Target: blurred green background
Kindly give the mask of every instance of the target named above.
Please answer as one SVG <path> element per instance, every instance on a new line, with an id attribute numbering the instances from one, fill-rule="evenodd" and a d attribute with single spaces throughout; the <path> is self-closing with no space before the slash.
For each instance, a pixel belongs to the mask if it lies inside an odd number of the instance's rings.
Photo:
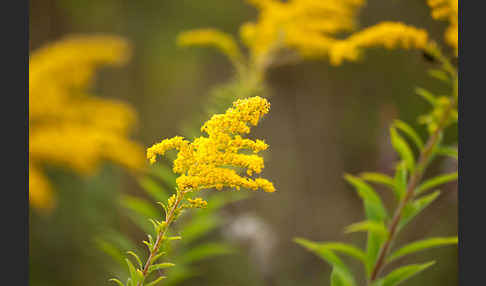
<path id="1" fill-rule="evenodd" d="M 331 67 L 323 60 L 270 69 L 267 80 L 272 107 L 269 116 L 255 129 L 254 138 L 264 138 L 271 146 L 266 155 L 264 176 L 273 181 L 278 191 L 272 194 L 254 193 L 248 199 L 229 205 L 221 214 L 227 223 L 207 239 L 229 240 L 238 246 L 239 252 L 202 262 L 199 268 L 204 275 L 184 281 L 181 285 L 328 285 L 331 267 L 291 241 L 296 236 L 318 241 L 337 240 L 364 244 L 365 234 L 344 235 L 343 227 L 363 219 L 362 204 L 355 192 L 342 178 L 343 174 L 367 171 L 391 172 L 397 158 L 389 142 L 388 128 L 393 119 L 399 117 L 417 127 L 416 118 L 428 109 L 428 105 L 414 93 L 415 86 L 422 86 L 439 93 L 446 88 L 427 76 L 426 70 L 433 66 L 417 51 L 386 51 L 381 49 L 368 51 L 365 60 L 359 63 L 347 63 L 340 67 Z M 128 65 L 121 68 L 105 69 L 98 73 L 95 92 L 103 97 L 121 99 L 133 105 L 138 112 L 139 122 L 136 139 L 147 147 L 161 139 L 179 134 L 189 116 L 202 112 L 210 89 L 231 79 L 234 71 L 226 58 L 212 49 L 176 47 L 175 40 L 178 33 L 191 28 L 214 27 L 236 35 L 240 24 L 255 17 L 257 12 L 243 1 L 208 0 L 204 1 L 168 0 L 117 1 L 113 0 L 30 0 L 30 49 L 34 50 L 44 44 L 74 33 L 104 33 L 122 35 L 134 45 L 134 54 Z M 107 164 L 98 174 L 88 178 L 81 178 L 65 170 L 49 170 L 59 198 L 58 208 L 49 216 L 30 213 L 30 283 L 35 286 L 74 285 L 108 285 L 107 279 L 113 276 L 114 261 L 94 245 L 92 238 L 110 227 L 140 242 L 144 236 L 124 215 L 117 201 L 119 194 L 145 195 L 134 178 L 124 170 Z M 427 29 L 433 38 L 440 42 L 445 24 L 432 20 L 424 0 L 400 0 L 386 1 L 370 0 L 361 14 L 360 22 L 363 27 L 385 20 L 398 20 Z M 440 198 L 403 232 L 398 243 L 428 236 L 451 236 L 457 234 L 457 185 L 447 184 Z M 438 260 L 437 264 L 422 274 L 408 281 L 404 285 L 457 285 L 457 247 L 444 247 L 411 256 L 401 262 Z M 433 166 L 430 174 L 457 169 L 456 162 L 443 160 Z M 381 191 L 388 205 L 393 205 L 391 194 Z M 454 140 L 456 130 L 450 130 L 449 139 Z"/>

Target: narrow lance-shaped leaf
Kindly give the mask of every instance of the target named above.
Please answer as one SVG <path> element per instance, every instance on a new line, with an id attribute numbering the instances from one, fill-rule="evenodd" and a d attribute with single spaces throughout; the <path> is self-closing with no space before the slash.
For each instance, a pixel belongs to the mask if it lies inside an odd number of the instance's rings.
<path id="1" fill-rule="evenodd" d="M 449 147 L 444 146 L 436 148 L 436 154 L 449 157 L 454 159 L 457 160 L 458 160 L 458 152 L 457 147 Z"/>
<path id="2" fill-rule="evenodd" d="M 145 286 L 155 286 L 159 283 L 164 279 L 167 277 L 165 276 L 159 276 L 157 279 L 151 282 L 144 285 Z"/>
<path id="3" fill-rule="evenodd" d="M 345 179 L 353 185 L 364 202 L 365 212 L 367 220 L 380 223 L 384 223 L 388 216 L 380 197 L 376 193 L 373 188 L 362 180 L 356 177 L 346 174 Z M 384 241 L 384 236 L 370 231 L 368 234 L 366 250 L 367 256 L 366 263 L 366 267 L 368 278 L 371 273 L 374 264 L 376 260 L 381 246 Z"/>
<path id="4" fill-rule="evenodd" d="M 139 266 L 139 268 L 142 268 L 143 266 L 141 259 L 132 251 L 127 251 L 127 254 L 129 254 L 135 258 Z"/>
<path id="5" fill-rule="evenodd" d="M 166 201 L 169 197 L 169 193 L 158 183 L 154 180 L 147 176 L 144 176 L 140 178 L 139 177 L 138 182 L 147 193 L 156 201 Z"/>
<path id="6" fill-rule="evenodd" d="M 394 126 L 395 127 L 403 132 L 414 142 L 416 146 L 419 150 L 423 149 L 424 145 L 424 144 L 418 133 L 409 125 L 405 122 L 400 120 L 395 120 L 393 124 Z"/>
<path id="7" fill-rule="evenodd" d="M 435 95 L 434 95 L 430 92 L 422 88 L 418 87 L 415 90 L 416 94 L 422 97 L 423 98 L 433 106 L 435 106 L 437 102 L 437 99 Z"/>
<path id="8" fill-rule="evenodd" d="M 158 212 L 156 208 L 152 204 L 145 200 L 137 197 L 127 195 L 123 195 L 120 200 L 123 206 L 132 210 L 142 216 L 151 218 L 160 216 L 160 212 Z"/>
<path id="9" fill-rule="evenodd" d="M 401 163 L 396 166 L 396 171 L 394 179 L 395 183 L 394 182 L 394 187 L 393 189 L 396 196 L 397 201 L 400 201 L 406 193 L 408 181 L 408 174 L 406 166 L 404 162 Z"/>
<path id="10" fill-rule="evenodd" d="M 359 222 L 348 226 L 345 230 L 346 233 L 359 232 L 371 232 L 385 238 L 388 236 L 388 231 L 386 227 L 383 222 L 369 221 L 368 219 L 367 221 Z"/>
<path id="11" fill-rule="evenodd" d="M 366 216 L 368 220 L 380 221 L 384 221 L 388 216 L 385 208 L 381 200 L 381 199 L 372 187 L 359 178 L 346 173 L 345 178 L 349 183 L 353 185 L 362 199 L 364 203 Z"/>
<path id="12" fill-rule="evenodd" d="M 362 250 L 355 246 L 349 244 L 338 242 L 312 242 L 302 238 L 296 238 L 295 241 L 304 241 L 310 244 L 314 244 L 314 249 L 327 249 L 333 251 L 339 252 L 350 256 L 364 263 L 366 263 L 366 253 Z"/>
<path id="13" fill-rule="evenodd" d="M 414 253 L 425 250 L 430 248 L 448 245 L 457 244 L 459 239 L 456 237 L 437 237 L 435 238 L 431 238 L 425 239 L 407 244 L 391 254 L 387 259 L 387 263 L 409 254 Z"/>
<path id="14" fill-rule="evenodd" d="M 154 271 L 171 267 L 175 266 L 175 264 L 166 262 L 167 263 L 162 263 L 151 265 L 148 269 L 148 273 L 150 273 Z"/>
<path id="15" fill-rule="evenodd" d="M 394 187 L 394 179 L 389 176 L 385 174 L 373 172 L 364 172 L 360 174 L 359 173 L 360 178 L 366 181 L 383 185 L 392 188 Z"/>
<path id="16" fill-rule="evenodd" d="M 418 195 L 430 189 L 434 188 L 438 186 L 458 179 L 458 172 L 452 172 L 454 173 L 443 174 L 427 180 L 422 183 L 423 184 L 419 185 L 415 191 L 415 195 Z"/>
<path id="17" fill-rule="evenodd" d="M 234 252 L 234 249 L 230 246 L 226 244 L 220 243 L 209 243 L 205 244 L 199 245 L 189 250 L 180 257 L 177 262 L 186 263 L 191 263 L 205 259 L 207 259 L 219 255 L 223 255 L 228 254 Z"/>
<path id="18" fill-rule="evenodd" d="M 394 286 L 399 284 L 412 277 L 417 274 L 426 269 L 435 263 L 434 261 L 422 264 L 413 264 L 404 266 L 394 270 L 384 277 L 373 283 L 373 286 Z"/>
<path id="19" fill-rule="evenodd" d="M 390 130 L 391 141 L 392 145 L 397 152 L 400 156 L 400 157 L 406 164 L 409 171 L 413 172 L 415 168 L 415 158 L 413 153 L 407 142 L 400 136 L 394 127 L 391 127 Z"/>
<path id="20" fill-rule="evenodd" d="M 296 238 L 294 241 L 308 250 L 316 254 L 330 264 L 333 268 L 333 274 L 331 278 L 331 282 L 338 286 L 340 285 L 353 286 L 356 284 L 353 276 L 349 269 L 339 258 L 334 252 L 329 249 L 320 247 L 320 245 L 314 242 L 309 241 L 305 239 L 300 238 Z M 335 284 L 339 282 L 341 284 Z"/>
<path id="21" fill-rule="evenodd" d="M 112 278 L 107 281 L 113 282 L 118 285 L 121 286 L 125 286 L 121 281 L 115 278 Z"/>
<path id="22" fill-rule="evenodd" d="M 398 229 L 399 231 L 424 209 L 429 205 L 440 195 L 440 191 L 436 191 L 430 194 L 426 195 L 425 195 L 414 201 L 410 202 L 405 206 L 402 217 L 399 224 Z"/>

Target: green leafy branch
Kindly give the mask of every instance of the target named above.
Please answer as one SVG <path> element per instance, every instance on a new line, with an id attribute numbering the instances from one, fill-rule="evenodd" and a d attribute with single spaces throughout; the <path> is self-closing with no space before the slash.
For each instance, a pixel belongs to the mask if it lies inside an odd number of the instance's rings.
<path id="1" fill-rule="evenodd" d="M 452 85 L 451 96 L 438 97 L 424 89 L 417 89 L 417 94 L 421 96 L 432 105 L 432 112 L 419 118 L 420 122 L 426 124 L 430 134 L 425 143 L 411 125 L 399 120 L 395 120 L 390 129 L 391 144 L 399 155 L 401 161 L 395 166 L 395 173 L 393 177 L 386 174 L 371 172 L 365 172 L 357 176 L 346 174 L 345 178 L 356 190 L 364 204 L 366 220 L 351 225 L 346 228 L 346 233 L 359 232 L 367 232 L 367 242 L 365 251 L 353 245 L 337 242 L 314 242 L 301 238 L 296 238 L 295 242 L 318 255 L 332 266 L 331 281 L 331 286 L 355 286 L 356 282 L 353 274 L 342 260 L 338 257 L 337 253 L 344 254 L 356 259 L 364 265 L 368 286 L 395 286 L 433 265 L 435 261 L 419 264 L 413 264 L 399 267 L 384 276 L 380 276 L 385 266 L 407 255 L 419 252 L 434 247 L 457 244 L 457 237 L 432 237 L 410 243 L 389 254 L 398 233 L 413 219 L 439 196 L 440 191 L 427 192 L 443 184 L 456 180 L 458 176 L 456 172 L 436 176 L 422 182 L 426 170 L 431 161 L 437 156 L 446 156 L 457 159 L 457 148 L 442 145 L 443 132 L 451 124 L 457 121 L 457 70 L 433 43 L 428 49 L 429 54 L 433 55 L 441 65 L 441 69 L 431 71 L 430 76 Z M 391 190 L 397 202 L 397 206 L 391 219 L 380 197 L 373 187 L 367 183 L 378 184 Z M 414 149 L 419 150 L 417 158 Z"/>

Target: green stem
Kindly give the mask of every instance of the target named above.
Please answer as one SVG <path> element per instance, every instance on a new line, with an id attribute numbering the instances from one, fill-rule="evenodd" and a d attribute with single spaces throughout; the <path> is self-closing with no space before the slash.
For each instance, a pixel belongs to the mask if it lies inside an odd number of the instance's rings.
<path id="1" fill-rule="evenodd" d="M 177 209 L 184 198 L 185 192 L 181 191 L 182 192 L 178 192 L 178 197 L 177 195 L 176 201 L 173 206 L 169 212 L 166 216 L 165 223 L 165 227 L 162 232 L 158 232 L 155 245 L 150 253 L 142 271 L 145 280 L 149 267 L 152 265 L 154 256 L 157 254 L 163 242 L 168 231 L 169 227 L 173 221 L 175 216 L 174 215 Z M 143 282 L 138 282 L 136 286 L 141 286 Z"/>
<path id="2" fill-rule="evenodd" d="M 396 209 L 391 222 L 388 228 L 389 232 L 389 235 L 387 239 L 380 249 L 377 261 L 370 277 L 370 282 L 375 281 L 385 265 L 385 260 L 390 249 L 390 247 L 397 233 L 399 223 L 402 217 L 404 208 L 413 196 L 415 190 L 422 178 L 426 168 L 433 154 L 433 152 L 439 142 L 440 136 L 446 127 L 453 109 L 457 103 L 457 75 L 454 73 L 455 69 L 448 62 L 442 55 L 438 49 L 435 49 L 434 55 L 439 55 L 444 68 L 453 75 L 453 97 L 450 103 L 447 107 L 436 129 L 429 138 L 425 146 L 422 150 L 419 157 L 416 170 L 411 176 L 405 195 Z"/>

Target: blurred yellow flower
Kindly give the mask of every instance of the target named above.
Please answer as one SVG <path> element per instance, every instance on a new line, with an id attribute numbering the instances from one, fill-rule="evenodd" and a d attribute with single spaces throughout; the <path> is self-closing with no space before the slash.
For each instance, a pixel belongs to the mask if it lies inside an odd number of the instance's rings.
<path id="1" fill-rule="evenodd" d="M 260 174 L 264 166 L 263 158 L 256 154 L 268 148 L 264 141 L 247 139 L 241 136 L 250 132 L 250 125 L 256 126 L 261 117 L 269 111 L 270 105 L 266 99 L 257 96 L 239 100 L 233 103 L 233 107 L 228 109 L 225 114 L 216 114 L 202 126 L 201 131 L 206 133 L 209 137 L 200 137 L 191 142 L 179 136 L 164 140 L 147 149 L 147 157 L 151 163 L 155 163 L 157 155 L 163 155 L 168 151 L 175 148 L 178 152 L 177 157 L 174 161 L 173 169 L 175 173 L 180 174 L 176 181 L 179 191 L 196 190 L 214 188 L 220 190 L 224 187 L 237 188 L 243 187 L 254 190 L 261 189 L 267 192 L 275 191 L 273 184 L 264 178 L 249 178 L 254 174 Z M 235 169 L 244 168 L 248 176 L 240 175 Z M 245 150 L 254 154 L 238 153 Z"/>
<path id="2" fill-rule="evenodd" d="M 439 20 L 447 20 L 449 23 L 449 25 L 445 32 L 444 36 L 446 43 L 450 45 L 454 50 L 457 55 L 458 49 L 458 0 L 427 0 L 427 3 L 431 9 L 432 15 L 433 18 Z"/>
<path id="3" fill-rule="evenodd" d="M 51 209 L 54 205 L 54 199 L 48 179 L 42 172 L 42 166 L 51 164 L 69 168 L 82 175 L 94 173 L 102 161 L 106 159 L 133 170 L 137 170 L 143 167 L 143 148 L 128 138 L 136 122 L 136 113 L 130 106 L 124 103 L 90 96 L 88 90 L 93 79 L 95 70 L 102 65 L 120 65 L 125 63 L 130 55 L 130 48 L 127 42 L 120 38 L 112 36 L 95 35 L 97 36 L 71 36 L 57 42 L 44 46 L 31 54 L 29 64 L 29 184 L 30 204 L 37 209 Z"/>
<path id="4" fill-rule="evenodd" d="M 248 0 L 259 12 L 256 21 L 244 23 L 240 28 L 240 38 L 250 51 L 246 64 L 251 72 L 260 72 L 273 63 L 282 60 L 278 52 L 287 50 L 303 58 L 328 59 L 332 65 L 340 65 L 344 61 L 357 61 L 365 48 L 380 47 L 391 49 L 399 48 L 408 49 L 426 49 L 429 44 L 427 31 L 399 22 L 393 22 L 385 21 L 369 27 L 356 31 L 359 11 L 365 4 L 366 0 L 291 0 L 287 1 L 275 0 Z M 182 33 L 178 42 L 183 45 L 213 45 L 219 47 L 230 59 L 239 58 L 244 58 L 239 51 L 237 43 L 230 35 L 224 34 L 213 29 L 198 29 Z M 458 0 L 428 0 L 428 4 L 432 7 L 432 14 L 435 19 L 446 19 L 451 23 L 445 34 L 446 42 L 457 50 L 458 10 Z"/>

